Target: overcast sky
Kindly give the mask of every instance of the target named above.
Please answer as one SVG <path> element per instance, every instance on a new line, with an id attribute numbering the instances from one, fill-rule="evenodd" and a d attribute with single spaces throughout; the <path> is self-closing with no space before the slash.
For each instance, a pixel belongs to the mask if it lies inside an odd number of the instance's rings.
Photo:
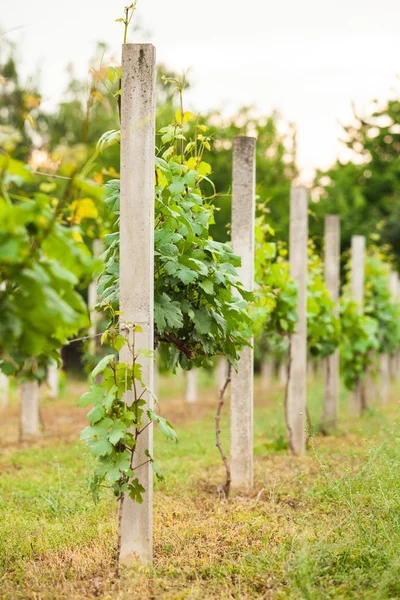
<path id="1" fill-rule="evenodd" d="M 192 68 L 193 88 L 188 99 L 196 110 L 223 108 L 228 114 L 243 104 L 253 104 L 266 114 L 277 108 L 285 120 L 296 122 L 298 129 L 298 161 L 306 181 L 314 168 L 328 166 L 338 157 L 346 157 L 338 141 L 341 131 L 338 121 L 345 123 L 352 119 L 352 101 L 361 110 L 365 110 L 373 98 L 384 100 L 400 90 L 400 54 L 400 0 L 159 0 L 139 0 L 137 15 L 141 24 L 151 34 L 145 39 L 128 41 L 151 41 L 156 45 L 158 60 L 175 69 Z M 120 51 L 122 25 L 114 21 L 123 14 L 124 0 L 0 0 L 0 29 L 9 31 L 8 36 L 19 44 L 20 57 L 24 65 L 24 73 L 29 73 L 40 67 L 42 87 L 47 103 L 52 105 L 59 98 L 67 80 L 64 67 L 71 61 L 76 67 L 76 73 L 85 76 L 89 59 L 98 40 L 107 42 L 117 57 Z"/>

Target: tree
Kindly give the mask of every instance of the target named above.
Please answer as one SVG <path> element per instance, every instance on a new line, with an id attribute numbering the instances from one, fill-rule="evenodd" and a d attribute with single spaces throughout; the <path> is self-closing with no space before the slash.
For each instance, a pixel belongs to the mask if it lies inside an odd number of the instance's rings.
<path id="1" fill-rule="evenodd" d="M 16 50 L 14 44 L 6 40 L 4 36 L 0 36 L 0 147 L 7 152 L 13 152 L 16 157 L 23 159 L 30 155 L 33 144 L 33 134 L 34 128 L 42 128 L 45 122 L 40 106 L 41 98 L 35 78 L 31 78 L 27 84 L 22 83 L 18 71 Z"/>
<path id="2" fill-rule="evenodd" d="M 315 180 L 315 199 L 319 200 L 315 205 L 316 220 L 311 224 L 313 233 L 322 236 L 323 215 L 329 213 L 339 214 L 341 218 L 342 249 L 350 248 L 352 234 L 357 233 L 368 236 L 372 232 L 380 231 L 381 243 L 391 245 L 396 255 L 397 262 L 400 266 L 400 100 L 389 100 L 382 108 L 376 102 L 370 115 L 364 118 L 356 115 L 356 123 L 345 127 L 345 145 L 354 152 L 354 160 L 346 163 L 338 161 L 327 171 L 318 171 Z"/>
<path id="3" fill-rule="evenodd" d="M 232 176 L 232 145 L 234 137 L 240 135 L 253 135 L 257 137 L 256 156 L 256 190 L 259 205 L 268 203 L 270 211 L 269 222 L 276 232 L 278 238 L 287 242 L 290 189 L 291 183 L 297 174 L 296 159 L 296 134 L 293 125 L 288 125 L 286 134 L 281 132 L 279 114 L 275 111 L 269 117 L 259 116 L 252 107 L 243 107 L 231 119 L 224 119 L 220 113 L 216 112 L 209 113 L 204 120 L 214 141 L 209 151 L 205 153 L 206 160 L 212 164 L 215 174 L 213 178 L 218 196 L 215 203 L 219 210 L 216 216 L 216 224 L 212 230 L 212 235 L 216 238 L 224 241 L 228 239 L 226 227 L 230 221 L 231 200 L 230 195 Z"/>

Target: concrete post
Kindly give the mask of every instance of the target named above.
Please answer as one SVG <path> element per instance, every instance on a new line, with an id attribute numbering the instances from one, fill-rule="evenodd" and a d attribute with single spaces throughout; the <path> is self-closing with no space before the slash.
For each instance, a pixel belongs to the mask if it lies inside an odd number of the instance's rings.
<path id="1" fill-rule="evenodd" d="M 39 385 L 37 381 L 27 381 L 20 384 L 20 389 L 22 409 L 21 422 L 22 436 L 39 435 Z"/>
<path id="2" fill-rule="evenodd" d="M 88 307 L 90 315 L 90 320 L 91 324 L 89 329 L 90 343 L 91 347 L 94 353 L 96 348 L 96 343 L 97 325 L 99 318 L 99 314 L 94 308 L 98 301 L 97 288 L 97 280 L 93 280 L 89 285 L 88 290 Z M 102 248 L 102 244 L 101 240 L 97 239 L 93 241 L 92 252 L 93 256 L 97 258 L 101 254 Z"/>
<path id="3" fill-rule="evenodd" d="M 186 372 L 186 379 L 185 402 L 191 404 L 197 403 L 198 397 L 198 386 L 197 369 L 192 369 Z"/>
<path id="4" fill-rule="evenodd" d="M 381 396 L 382 404 L 386 404 L 389 400 L 390 384 L 390 380 L 396 380 L 397 376 L 397 353 L 391 353 L 393 354 L 388 356 L 382 355 L 381 366 Z M 394 303 L 398 303 L 399 299 L 399 276 L 397 272 L 391 271 L 389 277 L 389 289 L 391 296 L 391 298 Z M 386 381 L 386 377 L 388 377 L 387 383 Z M 386 366 L 386 360 L 388 363 Z"/>
<path id="5" fill-rule="evenodd" d="M 335 315 L 338 316 L 339 310 L 340 280 L 340 220 L 339 216 L 331 215 L 325 218 L 325 245 L 324 262 L 325 284 L 330 293 L 331 297 L 335 304 Z M 323 411 L 321 421 L 321 429 L 325 431 L 335 427 L 337 423 L 337 413 L 339 401 L 339 349 L 325 359 L 324 364 L 325 382 Z"/>
<path id="6" fill-rule="evenodd" d="M 307 360 L 307 378 L 311 380 L 311 381 L 315 379 L 315 369 L 312 360 Z"/>
<path id="7" fill-rule="evenodd" d="M 305 454 L 306 448 L 306 399 L 307 363 L 307 325 L 306 316 L 308 259 L 307 255 L 308 237 L 308 193 L 305 187 L 293 187 L 291 191 L 290 206 L 290 225 L 289 246 L 291 274 L 297 286 L 298 292 L 297 312 L 299 319 L 296 325 L 295 331 L 290 340 L 289 373 L 286 402 L 286 419 L 288 431 L 289 449 L 295 454 L 300 456 Z"/>
<path id="8" fill-rule="evenodd" d="M 90 317 L 90 326 L 88 331 L 89 339 L 89 352 L 95 357 L 97 350 L 101 342 L 97 336 L 98 332 L 98 323 L 101 318 L 101 314 L 94 309 L 99 300 L 97 292 L 98 282 L 96 278 L 90 282 L 88 289 L 88 306 Z M 95 239 L 92 246 L 92 252 L 94 257 L 98 258 L 102 252 L 103 246 L 101 240 Z M 95 384 L 100 384 L 103 378 L 103 374 L 98 374 L 95 379 Z"/>
<path id="9" fill-rule="evenodd" d="M 135 349 L 153 350 L 154 346 L 154 183 L 155 161 L 155 103 L 156 63 L 155 48 L 150 44 L 124 44 L 122 51 L 121 141 L 121 157 L 120 161 L 121 183 L 120 229 L 120 308 L 123 322 L 138 325 L 142 328 L 132 336 Z M 144 564 L 152 562 L 152 544 L 153 482 L 151 465 L 147 462 L 135 472 L 145 490 L 142 504 L 135 503 L 126 495 L 122 506 L 120 526 L 120 564 L 132 564 L 137 559 Z M 135 464 L 139 465 L 147 461 L 146 450 L 153 454 L 153 426 L 147 426 L 139 436 L 135 454 Z M 143 380 L 153 390 L 153 360 L 141 357 Z M 121 361 L 133 360 L 126 346 L 121 352 Z M 150 394 L 144 394 L 147 405 L 144 409 L 153 407 Z M 128 403 L 133 401 L 132 391 L 125 395 Z"/>
<path id="10" fill-rule="evenodd" d="M 0 372 L 0 406 L 7 406 L 9 402 L 9 381 L 8 377 L 4 373 Z M 0 282 L 0 290 L 5 290 L 6 288 L 6 282 L 2 282 L 1 284 Z"/>
<path id="11" fill-rule="evenodd" d="M 262 391 L 267 391 L 270 387 L 273 376 L 273 369 L 274 365 L 272 359 L 267 357 L 262 360 L 261 367 L 261 387 Z"/>
<path id="12" fill-rule="evenodd" d="M 227 377 L 228 371 L 228 364 L 226 359 L 222 356 L 220 356 L 217 360 L 216 372 L 217 386 L 218 390 L 218 394 L 221 389 L 225 383 Z"/>
<path id="13" fill-rule="evenodd" d="M 59 394 L 59 381 L 60 375 L 58 366 L 56 362 L 52 362 L 48 367 L 47 372 L 47 384 L 49 388 L 49 397 L 53 399 L 58 398 Z"/>
<path id="14" fill-rule="evenodd" d="M 7 406 L 9 403 L 9 380 L 8 376 L 1 372 L 0 373 L 0 406 Z"/>
<path id="15" fill-rule="evenodd" d="M 400 366 L 400 351 L 397 351 L 396 353 L 395 366 L 396 364 L 395 373 L 395 380 L 399 380 Z M 400 280 L 399 273 L 396 273 L 396 279 L 397 283 L 396 290 L 396 294 L 395 299 L 396 297 L 396 303 L 400 303 Z"/>
<path id="16" fill-rule="evenodd" d="M 160 375 L 159 364 L 156 359 L 154 363 L 153 370 L 153 392 L 155 397 L 159 400 L 160 384 Z"/>
<path id="17" fill-rule="evenodd" d="M 358 303 L 360 312 L 363 312 L 364 294 L 365 260 L 365 250 L 366 244 L 364 236 L 352 236 L 351 245 L 351 291 L 353 299 Z M 365 390 L 364 381 L 360 380 L 351 395 L 350 407 L 351 411 L 354 415 L 360 415 L 363 408 L 365 408 Z"/>
<path id="18" fill-rule="evenodd" d="M 380 399 L 383 406 L 387 405 L 389 401 L 390 391 L 390 354 L 385 353 L 380 356 Z"/>
<path id="19" fill-rule="evenodd" d="M 279 383 L 284 386 L 288 385 L 287 384 L 288 378 L 288 367 L 286 359 L 280 361 L 278 369 L 278 375 Z"/>
<path id="20" fill-rule="evenodd" d="M 362 401 L 363 401 L 362 408 L 369 406 L 377 405 L 377 401 L 379 398 L 379 392 L 377 384 L 377 374 L 380 370 L 380 355 L 376 355 L 371 351 L 370 356 L 371 364 L 368 366 L 366 375 L 363 380 L 363 384 Z"/>
<path id="21" fill-rule="evenodd" d="M 235 137 L 233 147 L 232 221 L 232 245 L 234 252 L 241 257 L 242 264 L 239 270 L 239 278 L 247 290 L 253 290 L 254 276 L 254 238 L 255 216 L 255 155 L 256 139 L 251 137 Z M 252 347 L 247 347 L 242 350 L 238 366 L 238 372 L 233 371 L 231 385 L 230 408 L 230 459 L 232 483 L 232 487 L 250 489 L 253 484 L 253 367 L 254 358 Z M 253 338 L 249 341 L 253 345 Z"/>

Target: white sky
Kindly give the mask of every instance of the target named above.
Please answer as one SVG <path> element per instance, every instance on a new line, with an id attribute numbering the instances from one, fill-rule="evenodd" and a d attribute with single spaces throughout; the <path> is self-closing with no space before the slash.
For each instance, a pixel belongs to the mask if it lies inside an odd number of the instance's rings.
<path id="1" fill-rule="evenodd" d="M 158 60 L 175 69 L 192 68 L 192 80 L 195 84 L 188 99 L 195 110 L 223 108 L 228 114 L 243 104 L 255 104 L 263 114 L 278 109 L 285 120 L 296 122 L 298 129 L 298 160 L 304 179 L 308 179 L 316 167 L 328 167 L 337 157 L 347 157 L 338 141 L 341 131 L 338 121 L 346 123 L 352 119 L 351 102 L 364 111 L 373 98 L 385 99 L 399 91 L 400 58 L 400 0 L 139 0 L 137 15 L 143 27 L 152 33 L 145 39 L 128 41 L 151 41 L 156 45 Z M 113 21 L 123 15 L 124 0 L 0 0 L 0 30 L 12 30 L 7 35 L 18 43 L 26 75 L 40 67 L 42 87 L 47 102 L 52 104 L 59 98 L 67 80 L 65 66 L 69 61 L 75 65 L 77 73 L 84 76 L 97 40 L 108 42 L 117 57 L 121 47 L 122 25 Z"/>

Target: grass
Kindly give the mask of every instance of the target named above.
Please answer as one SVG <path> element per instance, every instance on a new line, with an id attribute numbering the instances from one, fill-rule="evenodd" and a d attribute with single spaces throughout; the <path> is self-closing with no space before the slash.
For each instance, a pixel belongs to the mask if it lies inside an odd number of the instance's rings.
<path id="1" fill-rule="evenodd" d="M 79 600 L 97 598 L 114 600 L 162 598 L 219 599 L 386 599 L 400 598 L 400 440 L 395 389 L 391 405 L 384 411 L 375 406 L 359 419 L 351 421 L 346 412 L 346 394 L 342 392 L 339 428 L 331 437 L 312 436 L 308 455 L 300 459 L 287 455 L 282 408 L 282 389 L 275 385 L 266 396 L 256 389 L 255 431 L 255 485 L 252 493 L 236 493 L 226 502 L 215 493 L 224 476 L 214 441 L 214 410 L 217 397 L 208 376 L 204 375 L 199 403 L 186 407 L 182 400 L 182 380 L 161 380 L 162 410 L 176 424 L 180 442 L 175 446 L 155 434 L 156 457 L 166 476 L 165 482 L 156 485 L 154 504 L 154 565 L 149 571 L 138 568 L 115 578 L 116 520 L 114 500 L 106 494 L 98 505 L 93 504 L 86 490 L 92 459 L 77 440 L 80 427 L 85 424 L 85 412 L 73 406 L 80 387 L 75 383 L 61 401 L 43 401 L 43 414 L 46 430 L 37 442 L 17 442 L 17 406 L 1 409 L 0 435 L 4 441 L 0 456 L 0 599 L 5 600 Z M 309 401 L 312 424 L 317 431 L 322 399 L 322 387 L 319 381 L 309 384 Z M 229 449 L 227 409 L 222 422 L 224 448 Z"/>

